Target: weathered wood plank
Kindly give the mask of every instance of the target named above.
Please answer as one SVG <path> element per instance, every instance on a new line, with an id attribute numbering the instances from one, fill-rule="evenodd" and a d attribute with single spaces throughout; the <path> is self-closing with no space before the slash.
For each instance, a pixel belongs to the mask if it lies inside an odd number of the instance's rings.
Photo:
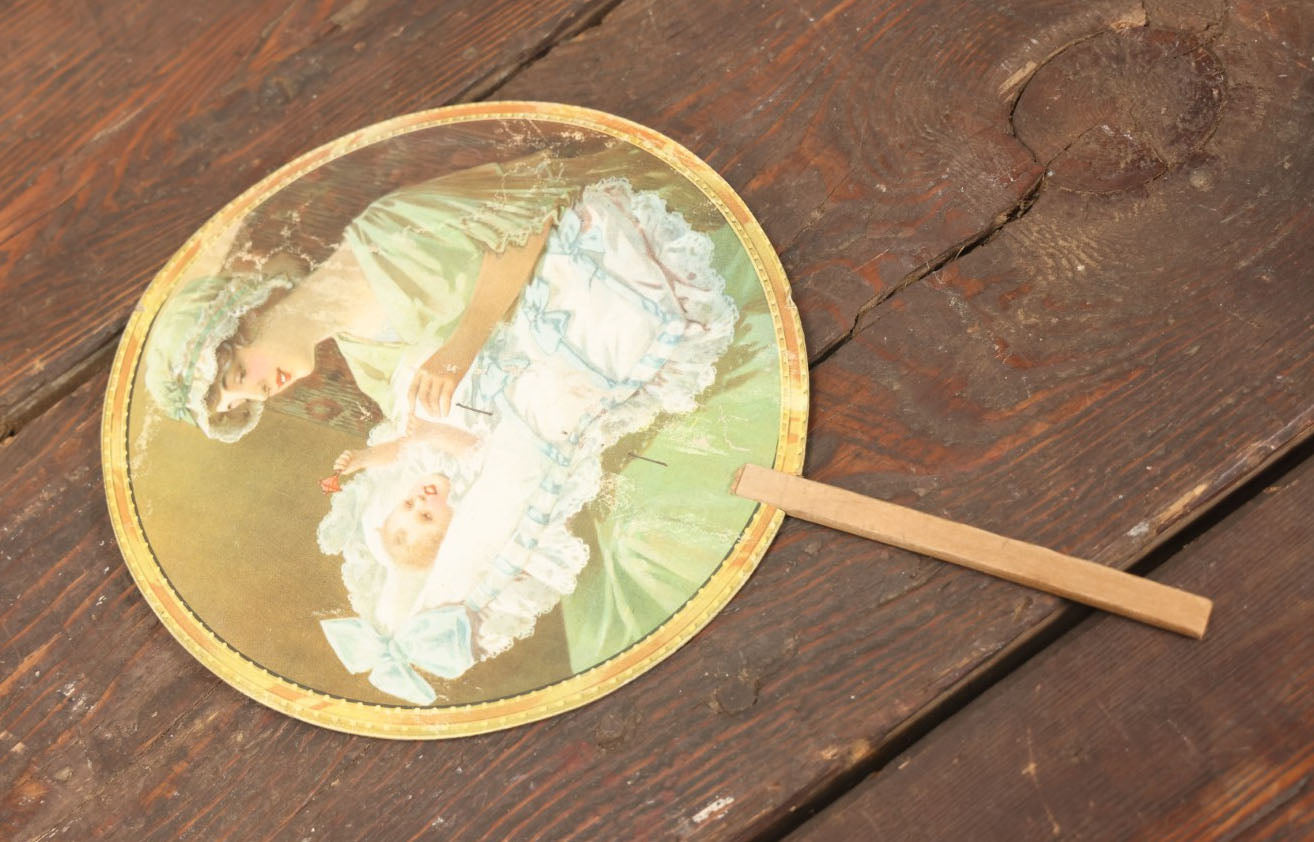
<path id="1" fill-rule="evenodd" d="M 908 276 L 988 230 L 1016 207 L 1034 186 L 1044 169 L 1013 136 L 1008 120 L 1018 91 L 1034 68 L 1065 45 L 1095 32 L 1144 22 L 1141 3 L 1111 0 L 1081 4 L 1056 0 L 993 4 L 952 1 L 910 3 L 815 0 L 800 2 L 707 3 L 696 0 L 629 0 L 609 15 L 606 24 L 560 46 L 498 92 L 500 97 L 560 100 L 594 107 L 646 123 L 674 137 L 712 164 L 746 200 L 779 250 L 792 282 L 814 360 L 848 334 L 859 311 L 906 280 Z"/>
<path id="2" fill-rule="evenodd" d="M 16 512 L 0 526 L 4 693 L 0 707 L 6 830 L 23 839 L 54 830 L 53 838 L 346 838 L 752 838 L 879 751 L 883 741 L 1055 611 L 1056 601 L 896 551 L 791 522 L 742 594 L 698 638 L 650 674 L 593 706 L 530 727 L 446 744 L 392 744 L 335 735 L 269 713 L 224 687 L 172 644 L 131 588 L 114 549 L 95 474 L 97 381 L 78 391 L 0 449 L 0 511 Z M 1313 291 L 1300 275 L 1314 248 L 1306 197 L 1314 179 L 1311 96 L 1298 71 L 1314 26 L 1237 1 L 1209 47 L 1227 70 L 1226 103 L 1194 166 L 1178 162 L 1144 184 L 1097 197 L 1046 184 L 1033 207 L 989 242 L 872 310 L 859 333 L 816 368 L 811 475 L 1071 553 L 1125 566 L 1314 426 L 1314 331 L 1309 330 Z M 701 130 L 725 140 L 701 149 L 744 190 L 777 242 L 808 241 L 861 263 L 867 228 L 880 232 L 886 208 L 846 198 L 830 223 L 803 231 L 808 149 L 830 149 L 817 168 L 848 161 L 841 116 L 827 123 L 846 85 L 794 124 L 764 82 L 775 65 L 782 97 L 810 103 L 796 80 L 772 59 L 842 42 L 837 20 L 871 21 L 844 5 L 816 30 L 818 40 L 753 51 L 784 13 L 741 21 L 764 26 L 730 65 L 698 26 L 682 32 L 671 18 L 692 6 L 623 4 L 590 34 L 556 50 L 513 84 L 637 116 L 687 141 L 672 124 L 695 107 L 668 91 L 667 123 L 607 103 L 637 89 L 663 38 L 702 50 L 657 66 L 703 81 L 716 68 L 740 94 Z M 922 4 L 868 47 L 847 41 L 831 69 L 877 67 L 884 48 L 921 67 L 954 67 L 955 4 Z M 962 66 L 963 90 L 1032 49 L 1024 28 L 1072 40 L 1109 29 L 1083 5 L 1065 32 L 1058 5 L 1018 3 L 1006 8 L 1015 30 Z M 777 119 L 757 125 L 795 138 L 771 200 L 768 150 L 746 134 L 749 100 Z M 787 247 L 796 277 L 819 295 L 841 286 Z M 917 162 L 918 129 L 876 149 Z M 893 76 L 909 91 L 927 78 L 906 67 Z M 951 210 L 947 193 L 921 210 L 932 219 Z M 889 218 L 907 220 L 908 201 L 890 199 Z M 988 165 L 963 159 L 956 166 L 978 173 Z M 893 43 L 931 43 L 905 55 Z"/>
<path id="3" fill-rule="evenodd" d="M 42 404 L 49 382 L 115 337 L 146 281 L 188 234 L 227 200 L 293 155 L 369 122 L 479 93 L 555 33 L 613 5 L 614 0 L 554 0 L 550 3 L 303 3 L 296 6 L 250 1 L 160 12 L 154 3 L 60 8 L 36 2 L 13 10 L 16 49 L 0 71 L 15 80 L 0 97 L 0 118 L 13 139 L 0 156 L 9 175 L 0 190 L 0 291 L 10 303 L 0 328 L 0 432 Z M 683 3 L 629 2 L 616 9 L 617 22 L 554 50 L 531 77 L 497 91 L 501 97 L 557 100 L 595 106 L 654 125 L 710 159 L 762 215 L 795 278 L 814 354 L 846 335 L 860 306 L 896 285 L 909 271 L 989 226 L 1033 187 L 1041 169 L 1008 129 L 1010 102 L 1028 69 L 1074 38 L 1137 16 L 1135 0 L 1102 0 L 1082 6 L 1059 0 L 1030 0 L 1024 14 L 973 7 L 970 33 L 950 24 L 954 3 L 872 4 L 833 0 L 797 4 Z"/>
<path id="4" fill-rule="evenodd" d="M 412 3 L 389 0 L 285 3 L 260 0 L 213 3 L 131 2 L 89 3 L 30 0 L 5 7 L 0 54 L 0 291 L 5 301 L 0 324 L 0 436 L 41 406 L 52 382 L 114 338 L 145 283 L 190 233 L 240 191 L 299 153 L 375 121 L 486 92 L 546 45 L 591 21 L 615 0 L 572 0 Z"/>
<path id="5" fill-rule="evenodd" d="M 1308 513 L 1314 479 L 1314 459 L 1307 458 L 1156 571 L 1156 577 L 1174 585 L 1217 593 L 1218 621 L 1201 644 L 1178 641 L 1102 617 L 1091 619 L 1007 678 L 790 837 L 799 840 L 901 839 L 916 840 L 1110 839 L 1197 842 L 1227 839 L 1298 839 L 1314 835 L 1314 683 L 1314 576 L 1309 565 L 1314 529 Z"/>

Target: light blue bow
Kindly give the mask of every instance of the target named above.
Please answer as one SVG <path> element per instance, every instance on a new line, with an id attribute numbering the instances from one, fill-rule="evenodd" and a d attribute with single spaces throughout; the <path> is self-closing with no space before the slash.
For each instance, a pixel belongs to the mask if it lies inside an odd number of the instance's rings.
<path id="1" fill-rule="evenodd" d="M 419 613 L 407 619 L 393 636 L 380 635 L 371 624 L 359 617 L 321 621 L 321 626 L 330 645 L 348 671 L 354 674 L 370 671 L 369 680 L 379 690 L 418 705 L 431 705 L 436 699 L 435 690 L 413 669 L 412 664 L 443 678 L 456 678 L 473 664 L 471 623 L 465 609 L 459 606 L 444 606 Z"/>
<path id="2" fill-rule="evenodd" d="M 606 246 L 598 225 L 584 231 L 581 218 L 573 209 L 566 209 L 553 229 L 545 246 L 546 253 L 565 256 L 576 268 L 573 276 L 580 278 L 591 278 L 600 271 Z M 545 352 L 554 353 L 564 340 L 564 335 L 571 319 L 571 313 L 561 310 L 548 310 L 549 287 L 538 275 L 524 290 L 521 307 L 529 321 L 534 337 Z"/>
<path id="3" fill-rule="evenodd" d="M 529 325 L 532 335 L 542 350 L 547 353 L 553 353 L 559 348 L 564 338 L 564 334 L 571 320 L 571 313 L 561 310 L 548 310 L 549 290 L 548 284 L 540 277 L 536 277 L 523 291 L 520 308 Z"/>

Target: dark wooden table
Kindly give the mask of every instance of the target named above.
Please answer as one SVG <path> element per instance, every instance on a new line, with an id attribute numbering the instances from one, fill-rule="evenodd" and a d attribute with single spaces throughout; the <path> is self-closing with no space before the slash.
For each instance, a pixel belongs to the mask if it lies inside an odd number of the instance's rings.
<path id="1" fill-rule="evenodd" d="M 1314 449 L 1304 442 L 1314 428 L 1314 3 L 1255 0 L 908 0 L 537 0 L 533 2 L 11 0 L 0 7 L 0 839 L 20 840 L 817 839 L 1300 839 L 1314 834 Z M 111 350 L 138 294 L 183 239 L 237 193 L 299 152 L 385 117 L 448 103 L 491 98 L 554 100 L 601 108 L 658 128 L 706 158 L 747 200 L 781 253 L 804 318 L 814 368 L 808 475 L 1193 589 L 1217 600 L 1211 634 L 1195 643 L 913 555 L 790 521 L 740 597 L 686 648 L 622 691 L 568 715 L 506 732 L 450 742 L 392 743 L 331 733 L 273 713 L 230 690 L 175 644 L 137 593 L 114 545 L 100 483 L 99 410 Z"/>

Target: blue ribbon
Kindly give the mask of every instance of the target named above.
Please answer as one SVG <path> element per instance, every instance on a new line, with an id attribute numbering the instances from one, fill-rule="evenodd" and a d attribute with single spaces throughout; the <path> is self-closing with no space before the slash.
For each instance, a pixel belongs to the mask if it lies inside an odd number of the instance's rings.
<path id="1" fill-rule="evenodd" d="M 538 345 L 547 353 L 555 353 L 564 341 L 564 335 L 571 319 L 571 313 L 563 310 L 547 310 L 549 286 L 537 277 L 524 290 L 520 310 L 527 320 L 532 334 Z"/>
<path id="2" fill-rule="evenodd" d="M 564 256 L 577 266 L 578 275 L 588 277 L 596 274 L 601 267 L 606 245 L 597 225 L 584 232 L 580 216 L 572 209 L 567 209 L 554 227 L 545 248 L 546 252 Z M 536 277 L 523 294 L 522 309 L 529 320 L 533 335 L 545 352 L 553 353 L 560 347 L 572 315 L 567 311 L 547 309 L 549 286 Z"/>
<path id="3" fill-rule="evenodd" d="M 369 681 L 379 690 L 418 705 L 431 705 L 436 699 L 436 693 L 411 664 L 444 678 L 454 678 L 465 672 L 473 663 L 471 624 L 466 609 L 451 605 L 425 611 L 408 618 L 393 636 L 381 635 L 371 624 L 359 617 L 321 621 L 322 630 L 332 649 L 349 672 L 355 674 L 369 671 Z"/>
<path id="4" fill-rule="evenodd" d="M 581 217 L 572 209 L 566 209 L 553 229 L 546 246 L 548 251 L 573 256 L 583 256 L 590 259 L 595 266 L 600 265 L 606 249 L 606 244 L 601 233 L 600 226 L 595 226 L 584 232 Z"/>

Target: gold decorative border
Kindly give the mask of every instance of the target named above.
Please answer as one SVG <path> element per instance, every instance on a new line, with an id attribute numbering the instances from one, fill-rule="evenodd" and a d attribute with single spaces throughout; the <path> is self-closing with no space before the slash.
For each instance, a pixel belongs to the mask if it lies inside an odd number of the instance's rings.
<path id="1" fill-rule="evenodd" d="M 483 120 L 522 119 L 552 122 L 594 130 L 629 142 L 653 154 L 694 183 L 716 205 L 741 240 L 763 285 L 775 328 L 780 364 L 781 416 L 775 469 L 799 474 L 802 467 L 808 406 L 808 372 L 802 329 L 784 270 L 765 233 L 733 189 L 708 165 L 678 143 L 653 130 L 610 114 L 570 105 L 532 102 L 496 102 L 456 105 L 402 116 L 358 130 L 301 156 L 255 184 L 204 224 L 165 265 L 146 291 L 128 323 L 113 364 L 102 419 L 102 457 L 110 517 L 127 566 L 148 603 L 177 640 L 205 666 L 242 693 L 274 709 L 310 723 L 350 733 L 400 739 L 457 737 L 493 731 L 542 719 L 584 705 L 628 683 L 674 652 L 707 624 L 739 590 L 762 558 L 784 515 L 771 507 L 759 506 L 728 556 L 692 598 L 653 633 L 604 663 L 549 686 L 504 699 L 457 706 L 422 708 L 377 705 L 324 694 L 274 675 L 239 653 L 215 634 L 184 604 L 151 552 L 137 518 L 128 475 L 127 410 L 146 335 L 156 313 L 206 243 L 269 196 L 316 168 L 358 148 L 401 134 L 442 125 Z"/>

